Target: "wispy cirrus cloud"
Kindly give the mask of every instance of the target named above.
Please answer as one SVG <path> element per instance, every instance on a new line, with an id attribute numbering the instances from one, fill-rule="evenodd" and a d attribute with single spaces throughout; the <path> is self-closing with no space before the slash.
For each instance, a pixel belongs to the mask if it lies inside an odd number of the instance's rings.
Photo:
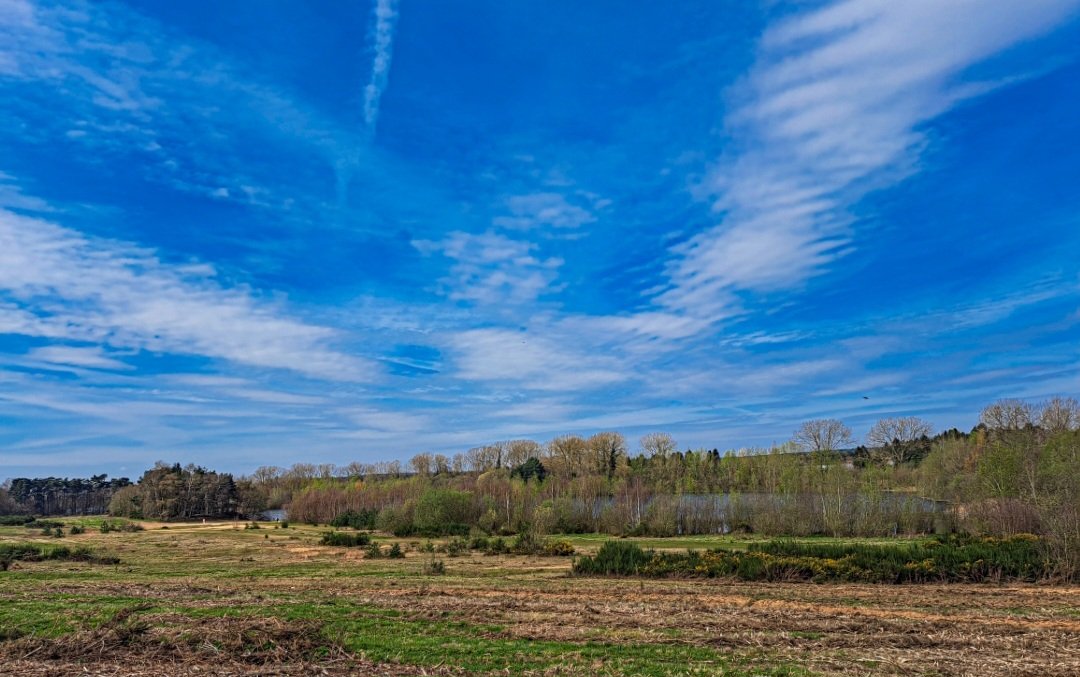
<path id="1" fill-rule="evenodd" d="M 853 207 L 868 191 L 893 184 L 918 169 L 928 137 L 923 125 L 967 99 L 995 88 L 993 83 L 966 81 L 964 72 L 1000 52 L 1055 28 L 1080 7 L 1078 0 L 1040 0 L 1032 3 L 918 0 L 847 0 L 792 17 L 767 31 L 761 39 L 758 61 L 734 97 L 737 105 L 726 121 L 736 150 L 723 158 L 702 188 L 714 196 L 721 221 L 675 249 L 676 258 L 668 265 L 670 287 L 656 298 L 662 305 L 706 316 L 733 305 L 741 292 L 765 293 L 796 288 L 857 247 Z"/>
<path id="2" fill-rule="evenodd" d="M 0 209 L 0 331 L 119 347 L 207 356 L 250 366 L 285 369 L 315 377 L 336 380 L 368 380 L 375 373 L 367 361 L 329 348 L 336 335 L 335 330 L 291 318 L 280 302 L 262 298 L 247 288 L 222 286 L 212 267 L 204 264 L 168 264 L 153 252 L 125 243 L 91 238 L 43 219 Z"/>
<path id="3" fill-rule="evenodd" d="M 0 84 L 8 86 L 9 104 L 0 109 L 0 123 L 25 130 L 21 141 L 39 144 L 62 144 L 69 153 L 95 161 L 122 161 L 136 166 L 144 179 L 179 191 L 221 201 L 274 210 L 275 216 L 318 213 L 326 207 L 325 198 L 297 188 L 300 180 L 355 155 L 361 133 L 306 104 L 278 84 L 263 80 L 213 45 L 185 36 L 122 4 L 80 3 L 63 6 L 8 0 L 0 11 Z M 294 171 L 284 175 L 277 163 L 243 151 L 253 144 L 291 153 Z M 51 101 L 47 116 L 35 102 Z M 213 144 L 191 143 L 191 139 L 213 140 Z"/>
<path id="4" fill-rule="evenodd" d="M 86 347 L 55 345 L 34 348 L 27 356 L 32 360 L 36 360 L 51 365 L 70 366 L 74 367 L 109 370 L 132 370 L 132 366 L 107 354 L 100 346 Z"/>

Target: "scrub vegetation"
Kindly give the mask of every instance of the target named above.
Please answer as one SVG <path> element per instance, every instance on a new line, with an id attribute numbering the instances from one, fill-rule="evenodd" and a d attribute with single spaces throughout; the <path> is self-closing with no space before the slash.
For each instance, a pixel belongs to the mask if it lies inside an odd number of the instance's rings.
<path id="1" fill-rule="evenodd" d="M 32 677 L 61 674 L 156 675 L 338 674 L 409 675 L 579 675 L 911 675 L 1071 675 L 1080 671 L 1080 621 L 1076 586 L 1016 582 L 884 585 L 833 579 L 829 584 L 744 580 L 739 575 L 612 578 L 574 574 L 574 565 L 614 548 L 633 557 L 684 559 L 686 539 L 611 538 L 591 533 L 558 538 L 578 551 L 576 558 L 510 553 L 514 539 L 506 540 L 506 552 L 487 554 L 494 537 L 415 539 L 376 531 L 368 548 L 321 545 L 327 528 L 262 522 L 256 531 L 239 522 L 143 522 L 144 531 L 101 531 L 92 525 L 60 544 L 16 526 L 0 526 L 0 541 L 9 552 L 31 553 L 13 560 L 0 579 L 0 665 L 12 673 Z M 974 547 L 979 543 L 938 543 L 931 538 L 861 539 L 814 537 L 774 541 L 749 534 L 689 538 L 699 552 L 802 558 L 863 557 L 885 546 L 929 552 L 941 547 Z M 66 551 L 93 553 L 93 558 L 58 556 Z M 80 518 L 63 518 L 66 531 Z"/>

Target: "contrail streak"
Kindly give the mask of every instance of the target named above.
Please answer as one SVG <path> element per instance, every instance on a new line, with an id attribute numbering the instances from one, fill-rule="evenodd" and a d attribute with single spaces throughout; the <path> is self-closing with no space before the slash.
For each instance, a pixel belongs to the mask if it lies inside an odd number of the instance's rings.
<path id="1" fill-rule="evenodd" d="M 392 55 L 392 46 L 397 15 L 397 0 L 377 0 L 374 10 L 375 24 L 372 33 L 372 44 L 374 56 L 370 80 L 364 91 L 364 120 L 369 133 L 373 133 L 377 122 L 380 99 L 387 84 Z"/>

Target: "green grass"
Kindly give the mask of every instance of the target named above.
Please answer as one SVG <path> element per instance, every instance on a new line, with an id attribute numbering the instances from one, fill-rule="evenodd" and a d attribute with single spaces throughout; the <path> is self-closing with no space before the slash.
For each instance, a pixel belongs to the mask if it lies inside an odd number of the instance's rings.
<path id="1" fill-rule="evenodd" d="M 102 566 L 84 562 L 55 561 L 17 562 L 18 567 L 0 574 L 0 638 L 18 633 L 52 637 L 97 627 L 121 611 L 149 603 L 138 619 L 154 623 L 197 624 L 201 619 L 221 617 L 244 619 L 276 618 L 317 624 L 328 640 L 373 660 L 432 668 L 449 664 L 477 674 L 545 673 L 611 675 L 809 675 L 797 656 L 766 645 L 766 649 L 711 644 L 711 638 L 724 634 L 722 627 L 702 636 L 703 615 L 659 623 L 647 629 L 610 624 L 612 608 L 593 616 L 587 609 L 590 593 L 613 585 L 624 586 L 627 595 L 641 594 L 641 614 L 657 595 L 684 594 L 694 608 L 696 592 L 715 593 L 716 585 L 701 581 L 609 581 L 568 576 L 571 560 L 513 555 L 485 556 L 476 552 L 446 559 L 447 575 L 433 578 L 421 573 L 426 554 L 411 551 L 405 560 L 363 559 L 356 549 L 319 546 L 325 528 L 294 524 L 285 531 L 265 523 L 260 530 L 246 530 L 240 525 L 147 525 L 146 532 L 102 534 L 95 530 L 59 541 L 32 537 L 19 527 L 0 527 L 0 544 L 17 540 L 44 546 L 90 547 L 93 552 L 120 557 L 121 565 Z M 506 607 L 494 607 L 491 617 L 478 614 L 473 607 L 438 602 L 446 589 L 451 597 L 467 598 L 470 593 L 496 592 L 507 602 L 556 592 L 581 602 L 564 613 L 575 632 L 559 632 L 559 618 L 548 617 L 544 628 Z M 629 538 L 615 541 L 664 549 L 724 547 L 741 553 L 766 541 L 746 536 L 696 536 L 670 539 Z M 789 650 L 792 640 L 816 641 L 822 637 L 817 628 L 782 628 L 776 630 Z M 594 553 L 609 536 L 577 535 L 564 537 L 581 550 Z M 823 548 L 841 544 L 874 545 L 877 541 L 814 538 L 796 541 Z M 784 598 L 784 587 L 748 587 L 737 594 Z M 823 592 L 828 604 L 854 607 L 872 603 L 857 597 L 842 599 Z M 1057 606 L 1056 617 L 1076 617 L 1076 608 Z M 379 538 L 379 543 L 408 545 L 412 539 Z M 1033 609 L 1036 618 L 1045 618 L 1049 612 Z M 888 541 L 909 545 L 923 539 Z"/>
<path id="2" fill-rule="evenodd" d="M 513 637 L 500 625 L 463 622 L 444 612 L 433 618 L 332 598 L 316 601 L 287 601 L 275 599 L 259 604 L 233 604 L 211 607 L 158 603 L 148 606 L 141 614 L 162 613 L 179 614 L 195 620 L 214 617 L 255 618 L 273 617 L 294 621 L 314 621 L 321 625 L 326 639 L 374 661 L 430 667 L 450 664 L 475 674 L 524 674 L 561 667 L 604 675 L 641 675 L 650 676 L 712 674 L 792 677 L 813 674 L 795 666 L 749 665 L 745 659 L 737 659 L 705 647 L 676 643 L 648 644 L 595 641 L 571 642 Z M 54 638 L 78 630 L 95 628 L 125 609 L 146 604 L 140 597 L 64 594 L 45 600 L 10 601 L 0 604 L 0 635 L 16 629 L 19 634 Z"/>

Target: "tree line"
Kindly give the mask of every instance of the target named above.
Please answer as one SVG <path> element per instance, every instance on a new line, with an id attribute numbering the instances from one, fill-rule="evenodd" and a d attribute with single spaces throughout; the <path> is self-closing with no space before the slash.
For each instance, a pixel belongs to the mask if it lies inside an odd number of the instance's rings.
<path id="1" fill-rule="evenodd" d="M 112 490 L 108 512 L 128 517 L 175 520 L 203 517 L 252 517 L 267 508 L 287 508 L 291 520 L 328 523 L 345 514 L 355 515 L 361 524 L 401 534 L 474 529 L 490 533 L 594 532 L 663 535 L 744 531 L 775 535 L 823 534 L 857 536 L 958 531 L 976 534 L 1043 533 L 1063 564 L 1080 569 L 1080 405 L 1073 398 L 1055 398 L 1038 405 L 1007 399 L 986 406 L 973 430 L 935 432 L 926 421 L 913 417 L 880 419 L 858 447 L 849 427 L 835 419 L 808 420 L 797 428 L 788 442 L 771 448 L 721 452 L 716 449 L 680 450 L 672 436 L 659 432 L 643 436 L 634 455 L 624 435 L 608 430 L 591 436 L 563 435 L 543 444 L 530 440 L 497 441 L 450 456 L 420 452 L 405 463 L 296 464 L 289 468 L 263 467 L 240 479 L 194 466 L 159 464 L 142 475 L 138 483 Z M 32 494 L 41 501 L 28 506 L 23 488 L 5 499 L 42 514 L 80 509 L 55 480 L 51 491 Z"/>
<path id="2" fill-rule="evenodd" d="M 6 500 L 0 496 L 0 512 L 15 512 L 18 508 L 29 514 L 54 515 L 82 515 L 106 513 L 113 495 L 119 490 L 132 484 L 128 478 L 107 479 L 107 475 L 101 474 L 88 478 L 16 478 L 10 481 L 6 489 Z"/>

